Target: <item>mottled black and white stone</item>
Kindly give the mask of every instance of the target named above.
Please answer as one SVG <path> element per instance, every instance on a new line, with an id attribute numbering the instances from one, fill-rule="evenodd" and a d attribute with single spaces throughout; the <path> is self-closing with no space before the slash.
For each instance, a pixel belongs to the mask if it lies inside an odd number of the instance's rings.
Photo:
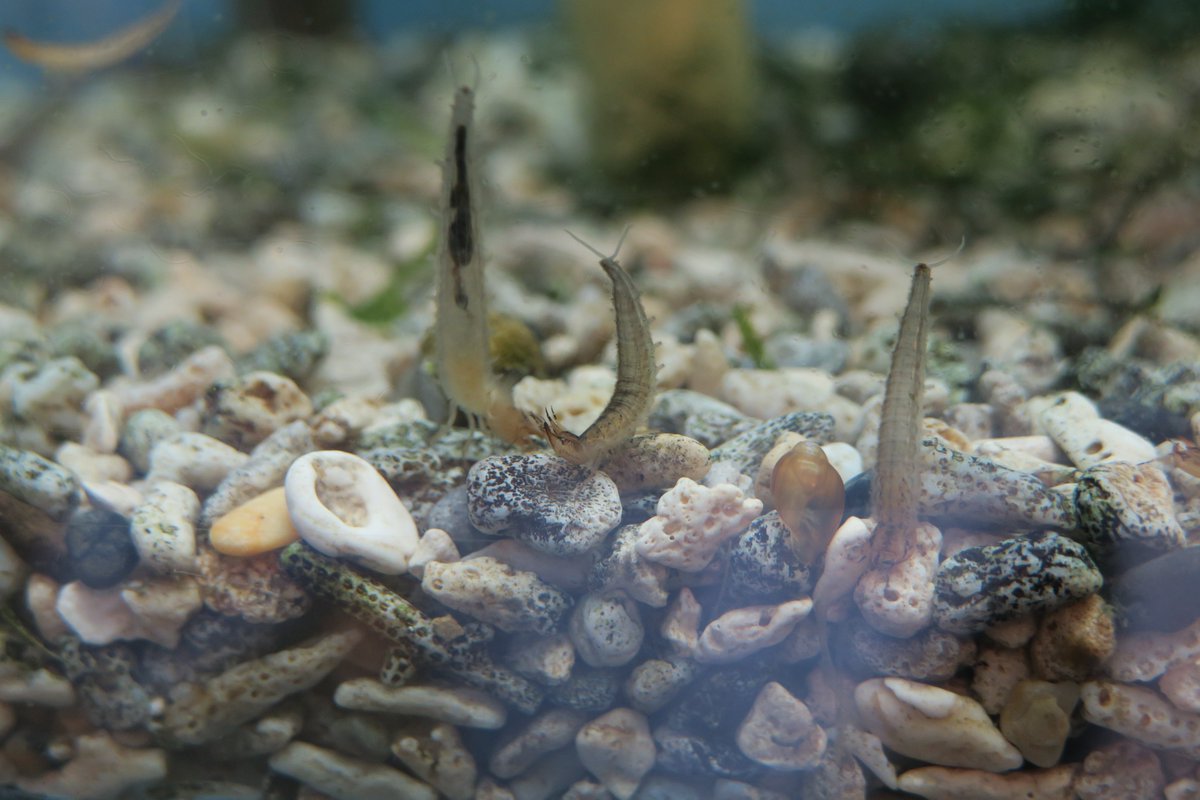
<path id="1" fill-rule="evenodd" d="M 822 444 L 830 442 L 836 424 L 832 416 L 823 412 L 800 411 L 782 415 L 756 425 L 722 444 L 711 451 L 711 461 L 731 463 L 742 473 L 753 475 L 766 454 L 774 445 L 779 435 L 786 432 L 799 433 L 807 439 Z"/>
<path id="2" fill-rule="evenodd" d="M 1098 591 L 1103 583 L 1101 574 L 1081 544 L 1051 532 L 1045 532 L 1023 537 L 1005 539 L 993 545 L 966 548 L 942 562 L 937 571 L 934 602 L 934 620 L 938 627 L 951 633 L 966 634 L 979 631 L 991 624 L 1034 612 L 1051 610 Z"/>
<path id="3" fill-rule="evenodd" d="M 546 695 L 555 705 L 577 710 L 595 712 L 605 711 L 613 706 L 620 690 L 622 671 L 616 669 L 577 667 L 565 683 L 550 688 Z"/>
<path id="4" fill-rule="evenodd" d="M 809 567 L 800 562 L 788 543 L 790 534 L 775 510 L 754 520 L 746 531 L 735 539 L 727 560 L 726 589 L 734 603 L 772 603 L 798 598 L 810 592 L 812 584 Z"/>
<path id="5" fill-rule="evenodd" d="M 595 548 L 621 520 L 622 507 L 617 487 L 606 474 L 547 454 L 521 454 L 488 458 L 477 463 L 469 471 L 467 484 L 469 517 L 472 524 L 481 531 L 494 534 L 504 533 L 525 542 L 536 549 L 555 555 L 566 556 L 581 554 Z"/>
<path id="6" fill-rule="evenodd" d="M 1114 461 L 1095 465 L 1083 471 L 1078 478 L 1075 496 L 1080 528 L 1087 536 L 1089 544 L 1102 553 L 1123 544 L 1139 544 L 1155 550 L 1174 550 L 1184 547 L 1186 537 L 1174 513 L 1172 489 L 1160 467 L 1152 463 L 1135 465 L 1126 462 Z"/>
<path id="7" fill-rule="evenodd" d="M 932 626 L 905 640 L 877 632 L 860 618 L 856 617 L 833 627 L 832 648 L 836 664 L 858 679 L 883 676 L 908 678 L 912 680 L 934 683 L 950 679 L 961 666 L 972 661 L 977 650 L 972 639 L 959 637 Z"/>
<path id="8" fill-rule="evenodd" d="M 651 429 L 684 434 L 696 439 L 711 448 L 734 437 L 757 424 L 757 420 L 748 416 L 731 405 L 707 395 L 691 390 L 673 389 L 660 393 L 647 423 Z"/>
<path id="9" fill-rule="evenodd" d="M 425 566 L 422 587 L 426 594 L 447 606 L 508 632 L 531 631 L 546 634 L 554 631 L 573 605 L 573 597 L 541 580 L 533 573 L 515 569 L 491 557 L 477 557 L 452 563 L 431 562 Z"/>
<path id="10" fill-rule="evenodd" d="M 654 738 L 658 749 L 656 766 L 665 772 L 686 776 L 714 776 L 740 779 L 752 778 L 762 773 L 763 768 L 743 755 L 734 744 L 679 731 L 664 726 L 654 730 Z"/>
<path id="11" fill-rule="evenodd" d="M 650 659 L 634 667 L 624 685 L 624 693 L 633 707 L 645 714 L 652 714 L 664 707 L 686 686 L 696 677 L 699 669 L 695 662 L 685 658 L 674 657 L 665 659 Z"/>
<path id="12" fill-rule="evenodd" d="M 1070 531 L 1076 524 L 1075 509 L 1070 497 L 1048 489 L 1034 474 L 1011 469 L 986 458 L 952 449 L 935 436 L 921 442 L 922 469 L 919 501 L 919 514 L 938 520 L 965 520 L 974 526 L 1000 525 L 1008 527 L 1049 527 Z"/>

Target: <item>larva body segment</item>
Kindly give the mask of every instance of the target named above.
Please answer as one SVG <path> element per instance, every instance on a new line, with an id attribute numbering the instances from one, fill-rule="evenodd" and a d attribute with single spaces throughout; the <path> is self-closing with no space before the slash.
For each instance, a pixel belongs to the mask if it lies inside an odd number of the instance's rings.
<path id="1" fill-rule="evenodd" d="M 875 479 L 872 483 L 872 510 L 878 526 L 873 541 L 874 560 L 878 566 L 896 563 L 904 558 L 907 538 L 916 525 L 919 478 L 919 450 L 922 433 L 924 369 L 930 299 L 931 269 L 924 263 L 915 266 L 908 303 L 902 316 L 886 384 L 880 426 Z"/>
<path id="2" fill-rule="evenodd" d="M 615 258 L 618 253 L 606 257 L 576 238 L 600 257 L 600 264 L 612 282 L 617 344 L 617 379 L 612 397 L 596 421 L 578 436 L 562 429 L 549 414 L 543 425 L 543 430 L 556 454 L 572 463 L 594 466 L 632 436 L 648 416 L 655 398 L 657 367 L 649 322 L 632 279 Z"/>
<path id="3" fill-rule="evenodd" d="M 450 403 L 449 424 L 460 409 L 477 417 L 485 416 L 491 401 L 491 366 L 477 207 L 478 181 L 475 173 L 473 116 L 475 91 L 464 85 L 455 93 L 446 156 L 443 165 L 442 217 L 438 251 L 437 314 L 435 337 L 435 354 L 439 382 Z"/>

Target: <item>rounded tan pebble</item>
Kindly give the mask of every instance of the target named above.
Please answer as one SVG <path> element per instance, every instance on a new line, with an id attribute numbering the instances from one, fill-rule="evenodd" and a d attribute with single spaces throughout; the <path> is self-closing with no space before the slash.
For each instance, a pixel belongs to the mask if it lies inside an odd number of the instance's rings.
<path id="1" fill-rule="evenodd" d="M 1048 681 L 1082 681 L 1095 674 L 1100 665 L 1105 662 L 1115 649 L 1115 628 L 1112 612 L 1099 595 L 1091 595 L 1086 598 L 1048 613 L 1043 617 L 1037 633 L 1032 640 L 1029 651 L 1034 673 Z"/>
<path id="2" fill-rule="evenodd" d="M 282 548 L 299 538 L 288 513 L 284 486 L 280 486 L 255 497 L 217 519 L 212 525 L 210 531 L 210 541 L 214 549 L 225 555 L 243 557 L 257 555 Z"/>
<path id="3" fill-rule="evenodd" d="M 336 798 L 360 798 L 364 800 L 383 800 L 387 798 L 405 798 L 409 800 L 435 800 L 436 792 L 426 783 L 416 780 L 400 770 L 387 766 L 349 757 L 334 751 L 297 741 L 293 742 L 270 758 L 271 769 Z"/>
<path id="4" fill-rule="evenodd" d="M 645 490 L 670 488 L 683 476 L 699 482 L 709 468 L 709 451 L 703 444 L 687 436 L 670 433 L 656 433 L 634 437 L 616 451 L 600 467 L 615 483 L 622 494 Z"/>
<path id="5" fill-rule="evenodd" d="M 932 686 L 897 678 L 867 680 L 855 688 L 855 702 L 866 729 L 880 738 L 886 746 L 899 753 L 934 764 L 1004 772 L 1021 766 L 1023 758 L 1013 745 L 1005 740 L 981 705 L 969 698 Z"/>
<path id="6" fill-rule="evenodd" d="M 1118 798 L 1158 798 L 1166 782 L 1161 762 L 1157 754 L 1131 741 L 1118 741 L 1089 753 L 1084 760 L 1074 786 L 1076 800 L 1114 800 Z"/>
<path id="7" fill-rule="evenodd" d="M 780 770 L 800 770 L 815 766 L 824 753 L 826 746 L 826 733 L 814 720 L 807 706 L 778 683 L 769 681 L 760 691 L 751 710 L 737 730 L 736 739 L 738 747 L 744 755 L 762 765 Z"/>
<path id="8" fill-rule="evenodd" d="M 1025 680 L 1016 685 L 1002 711 L 1000 718 L 1000 728 L 1005 737 L 1017 747 L 1028 761 L 1040 767 L 1051 767 L 1059 762 L 1071 727 L 1070 722 L 1071 714 L 1078 700 L 1080 691 L 1078 684 Z"/>
<path id="9" fill-rule="evenodd" d="M 1115 731 L 1148 747 L 1177 751 L 1194 760 L 1200 757 L 1200 715 L 1180 710 L 1151 688 L 1107 681 L 1095 681 L 1083 684 L 1081 694 L 1083 719 L 1096 725 Z"/>
<path id="10" fill-rule="evenodd" d="M 1193 712 L 1200 712 L 1200 659 L 1193 658 L 1171 667 L 1159 680 L 1159 688 L 1176 707 L 1183 710 Z"/>
<path id="11" fill-rule="evenodd" d="M 587 723 L 576 735 L 576 749 L 581 762 L 618 800 L 627 800 L 635 793 L 641 780 L 654 764 L 656 752 L 646 717 L 630 708 L 617 708 Z"/>
<path id="12" fill-rule="evenodd" d="M 1027 770 L 1001 775 L 979 770 L 957 769 L 931 766 L 912 769 L 900 776 L 899 787 L 902 791 L 932 800 L 961 800 L 966 797 L 975 800 L 1070 800 L 1074 797 L 1072 787 L 1077 769 L 1077 765 L 1064 765 L 1044 770 Z"/>

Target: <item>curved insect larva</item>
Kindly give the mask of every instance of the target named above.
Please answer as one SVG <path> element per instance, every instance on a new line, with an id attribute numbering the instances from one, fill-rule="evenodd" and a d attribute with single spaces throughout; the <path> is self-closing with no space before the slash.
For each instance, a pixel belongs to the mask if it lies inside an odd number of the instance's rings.
<path id="1" fill-rule="evenodd" d="M 438 380 L 449 402 L 448 425 L 452 424 L 459 408 L 474 417 L 485 416 L 491 403 L 492 389 L 486 302 L 476 200 L 478 194 L 473 159 L 473 128 L 474 90 L 463 85 L 455 93 L 446 156 L 443 165 L 442 228 L 439 240 L 435 343 Z"/>
<path id="2" fill-rule="evenodd" d="M 649 323 L 632 280 L 616 259 L 628 231 L 627 227 L 613 254 L 607 257 L 573 234 L 567 233 L 599 257 L 601 266 L 612 281 L 617 345 L 617 379 L 612 397 L 596 421 L 581 434 L 577 436 L 561 428 L 550 411 L 542 421 L 542 430 L 557 455 L 576 464 L 593 466 L 631 437 L 649 414 L 654 401 L 657 369 Z"/>
<path id="3" fill-rule="evenodd" d="M 51 71 L 78 74 L 114 65 L 130 57 L 149 45 L 168 27 L 182 6 L 182 0 L 169 0 L 159 10 L 104 38 L 80 44 L 60 44 L 33 40 L 15 32 L 6 32 L 3 37 L 6 47 L 16 58 Z"/>
<path id="4" fill-rule="evenodd" d="M 908 303 L 902 317 L 886 384 L 880 424 L 876 470 L 872 486 L 872 510 L 878 526 L 872 541 L 873 560 L 876 565 L 893 564 L 904 558 L 910 533 L 916 527 L 919 478 L 919 451 L 922 434 L 922 405 L 931 277 L 930 267 L 923 263 L 915 266 Z"/>

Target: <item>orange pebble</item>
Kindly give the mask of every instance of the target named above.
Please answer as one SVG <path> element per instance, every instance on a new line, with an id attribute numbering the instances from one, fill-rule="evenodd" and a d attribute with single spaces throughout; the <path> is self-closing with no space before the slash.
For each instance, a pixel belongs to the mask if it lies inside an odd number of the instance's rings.
<path id="1" fill-rule="evenodd" d="M 262 494 L 235 508 L 212 523 L 210 531 L 210 541 L 214 549 L 226 555 L 244 557 L 257 555 L 281 548 L 298 539 L 298 535 L 292 525 L 287 509 L 283 487 L 278 487 Z"/>

